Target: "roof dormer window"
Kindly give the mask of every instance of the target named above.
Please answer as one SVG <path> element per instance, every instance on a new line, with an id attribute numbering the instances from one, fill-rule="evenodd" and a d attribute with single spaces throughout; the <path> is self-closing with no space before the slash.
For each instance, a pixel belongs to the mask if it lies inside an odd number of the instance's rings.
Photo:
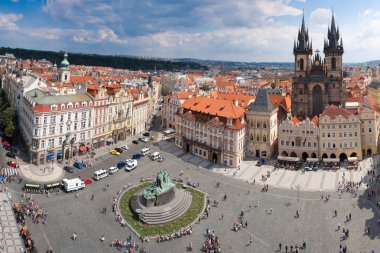
<path id="1" fill-rule="evenodd" d="M 79 103 L 75 103 L 75 108 L 78 108 L 79 107 Z"/>

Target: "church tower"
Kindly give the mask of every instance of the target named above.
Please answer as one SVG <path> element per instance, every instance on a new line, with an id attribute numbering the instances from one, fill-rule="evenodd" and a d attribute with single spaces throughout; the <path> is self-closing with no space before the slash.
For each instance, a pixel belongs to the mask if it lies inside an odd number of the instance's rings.
<path id="1" fill-rule="evenodd" d="M 343 85 L 342 68 L 343 43 L 333 15 L 331 21 L 331 25 L 328 29 L 328 39 L 324 41 L 324 51 L 325 57 L 323 61 L 317 49 L 313 58 L 312 44 L 309 40 L 308 30 L 306 30 L 303 16 L 301 27 L 298 32 L 298 40 L 294 44 L 293 52 L 295 57 L 294 75 L 292 81 L 292 115 L 302 118 L 318 116 L 331 104 L 344 106 L 346 99 L 346 91 Z"/>
<path id="2" fill-rule="evenodd" d="M 332 77 L 342 77 L 342 56 L 344 52 L 343 47 L 343 42 L 340 36 L 339 31 L 339 27 L 336 27 L 334 15 L 332 15 L 331 25 L 328 29 L 328 35 L 324 42 L 324 47 L 325 61 L 327 69 L 327 76 Z"/>
<path id="3" fill-rule="evenodd" d="M 61 79 L 61 84 L 65 83 L 69 83 L 70 81 L 70 75 L 69 64 L 68 59 L 67 61 L 68 56 L 67 52 L 65 52 L 63 61 L 61 63 L 60 73 Z"/>
<path id="4" fill-rule="evenodd" d="M 298 37 L 297 41 L 294 42 L 294 46 L 293 51 L 295 58 L 295 75 L 305 77 L 308 71 L 310 71 L 311 66 L 312 50 L 312 44 L 311 39 L 309 43 L 309 36 L 308 31 L 305 27 L 304 17 L 303 15 L 301 27 L 298 32 Z"/>

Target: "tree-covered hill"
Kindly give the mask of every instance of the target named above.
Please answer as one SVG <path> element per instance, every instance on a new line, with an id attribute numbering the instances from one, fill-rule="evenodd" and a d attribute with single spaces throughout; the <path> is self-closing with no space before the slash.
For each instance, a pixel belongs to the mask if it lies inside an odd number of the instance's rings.
<path id="1" fill-rule="evenodd" d="M 130 56 L 110 55 L 87 54 L 79 53 L 74 53 L 68 52 L 70 64 L 78 65 L 99 66 L 136 70 L 154 70 L 156 66 L 156 70 L 178 71 L 207 70 L 207 67 L 206 67 L 194 62 L 182 61 L 174 61 L 155 58 L 134 57 Z M 35 50 L 16 48 L 0 47 L 0 55 L 7 53 L 11 53 L 17 58 L 39 60 L 45 59 L 53 63 L 55 62 L 59 65 L 63 58 L 64 51 L 59 52 Z"/>

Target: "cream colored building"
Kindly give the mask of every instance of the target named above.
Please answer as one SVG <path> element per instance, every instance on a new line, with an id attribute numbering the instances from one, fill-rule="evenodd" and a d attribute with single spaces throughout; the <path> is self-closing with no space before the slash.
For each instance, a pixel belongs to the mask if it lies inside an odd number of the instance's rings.
<path id="1" fill-rule="evenodd" d="M 297 157 L 305 161 L 309 158 L 319 158 L 319 134 L 318 119 L 316 116 L 311 119 L 307 118 L 302 121 L 295 116 L 287 119 L 280 123 L 279 127 L 278 136 L 279 141 L 278 149 L 278 153 L 283 157 Z"/>
<path id="2" fill-rule="evenodd" d="M 163 98 L 162 111 L 161 109 L 162 127 L 165 129 L 169 127 L 170 128 L 176 129 L 175 116 L 178 110 L 179 106 L 183 104 L 186 100 L 194 96 L 194 92 L 176 92 L 171 95 L 166 96 Z"/>
<path id="3" fill-rule="evenodd" d="M 149 124 L 148 119 L 150 119 L 150 113 L 149 115 L 150 105 L 150 97 L 147 92 L 130 90 L 133 97 L 133 101 L 132 122 L 132 135 L 137 135 L 142 133 L 147 129 Z"/>
<path id="4" fill-rule="evenodd" d="M 244 114 L 244 109 L 237 106 L 231 101 L 205 97 L 195 97 L 187 100 L 179 107 L 179 111 L 176 117 L 176 128 L 175 145 L 189 153 L 193 154 L 212 162 L 221 164 L 232 167 L 239 167 L 243 161 L 245 146 L 245 128 L 246 124 Z"/>
<path id="5" fill-rule="evenodd" d="M 330 105 L 321 115 L 319 123 L 320 127 L 320 134 L 319 132 L 320 140 L 319 144 L 320 146 L 320 159 L 331 158 L 335 158 L 342 161 L 347 160 L 348 157 L 356 157 L 360 160 L 362 160 L 362 152 L 361 129 L 361 124 L 359 116 L 355 115 L 347 109 L 335 106 L 336 105 Z"/>
<path id="6" fill-rule="evenodd" d="M 278 136 L 278 126 L 279 122 L 286 118 L 289 111 L 290 113 L 290 106 L 284 106 L 284 100 L 290 100 L 289 97 L 284 97 L 281 95 L 270 89 L 259 89 L 256 95 L 255 101 L 250 104 L 247 109 L 246 114 L 248 124 L 247 127 L 247 146 L 246 155 L 250 157 L 265 158 L 270 158 L 277 152 Z"/>

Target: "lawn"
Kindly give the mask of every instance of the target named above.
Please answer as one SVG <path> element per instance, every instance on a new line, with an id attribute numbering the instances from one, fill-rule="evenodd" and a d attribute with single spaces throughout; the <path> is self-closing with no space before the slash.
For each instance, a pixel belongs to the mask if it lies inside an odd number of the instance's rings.
<path id="1" fill-rule="evenodd" d="M 129 207 L 129 201 L 133 194 L 140 190 L 149 186 L 153 183 L 151 182 L 146 182 L 131 189 L 122 195 L 119 206 L 121 214 L 131 227 L 141 236 L 152 236 L 170 234 L 179 231 L 180 229 L 188 227 L 192 222 L 196 220 L 199 214 L 202 213 L 204 206 L 205 194 L 191 187 L 186 188 L 192 195 L 192 203 L 188 210 L 181 216 L 175 220 L 164 224 L 158 225 L 146 225 L 135 219 Z M 182 184 L 177 183 L 177 187 L 182 187 Z"/>

